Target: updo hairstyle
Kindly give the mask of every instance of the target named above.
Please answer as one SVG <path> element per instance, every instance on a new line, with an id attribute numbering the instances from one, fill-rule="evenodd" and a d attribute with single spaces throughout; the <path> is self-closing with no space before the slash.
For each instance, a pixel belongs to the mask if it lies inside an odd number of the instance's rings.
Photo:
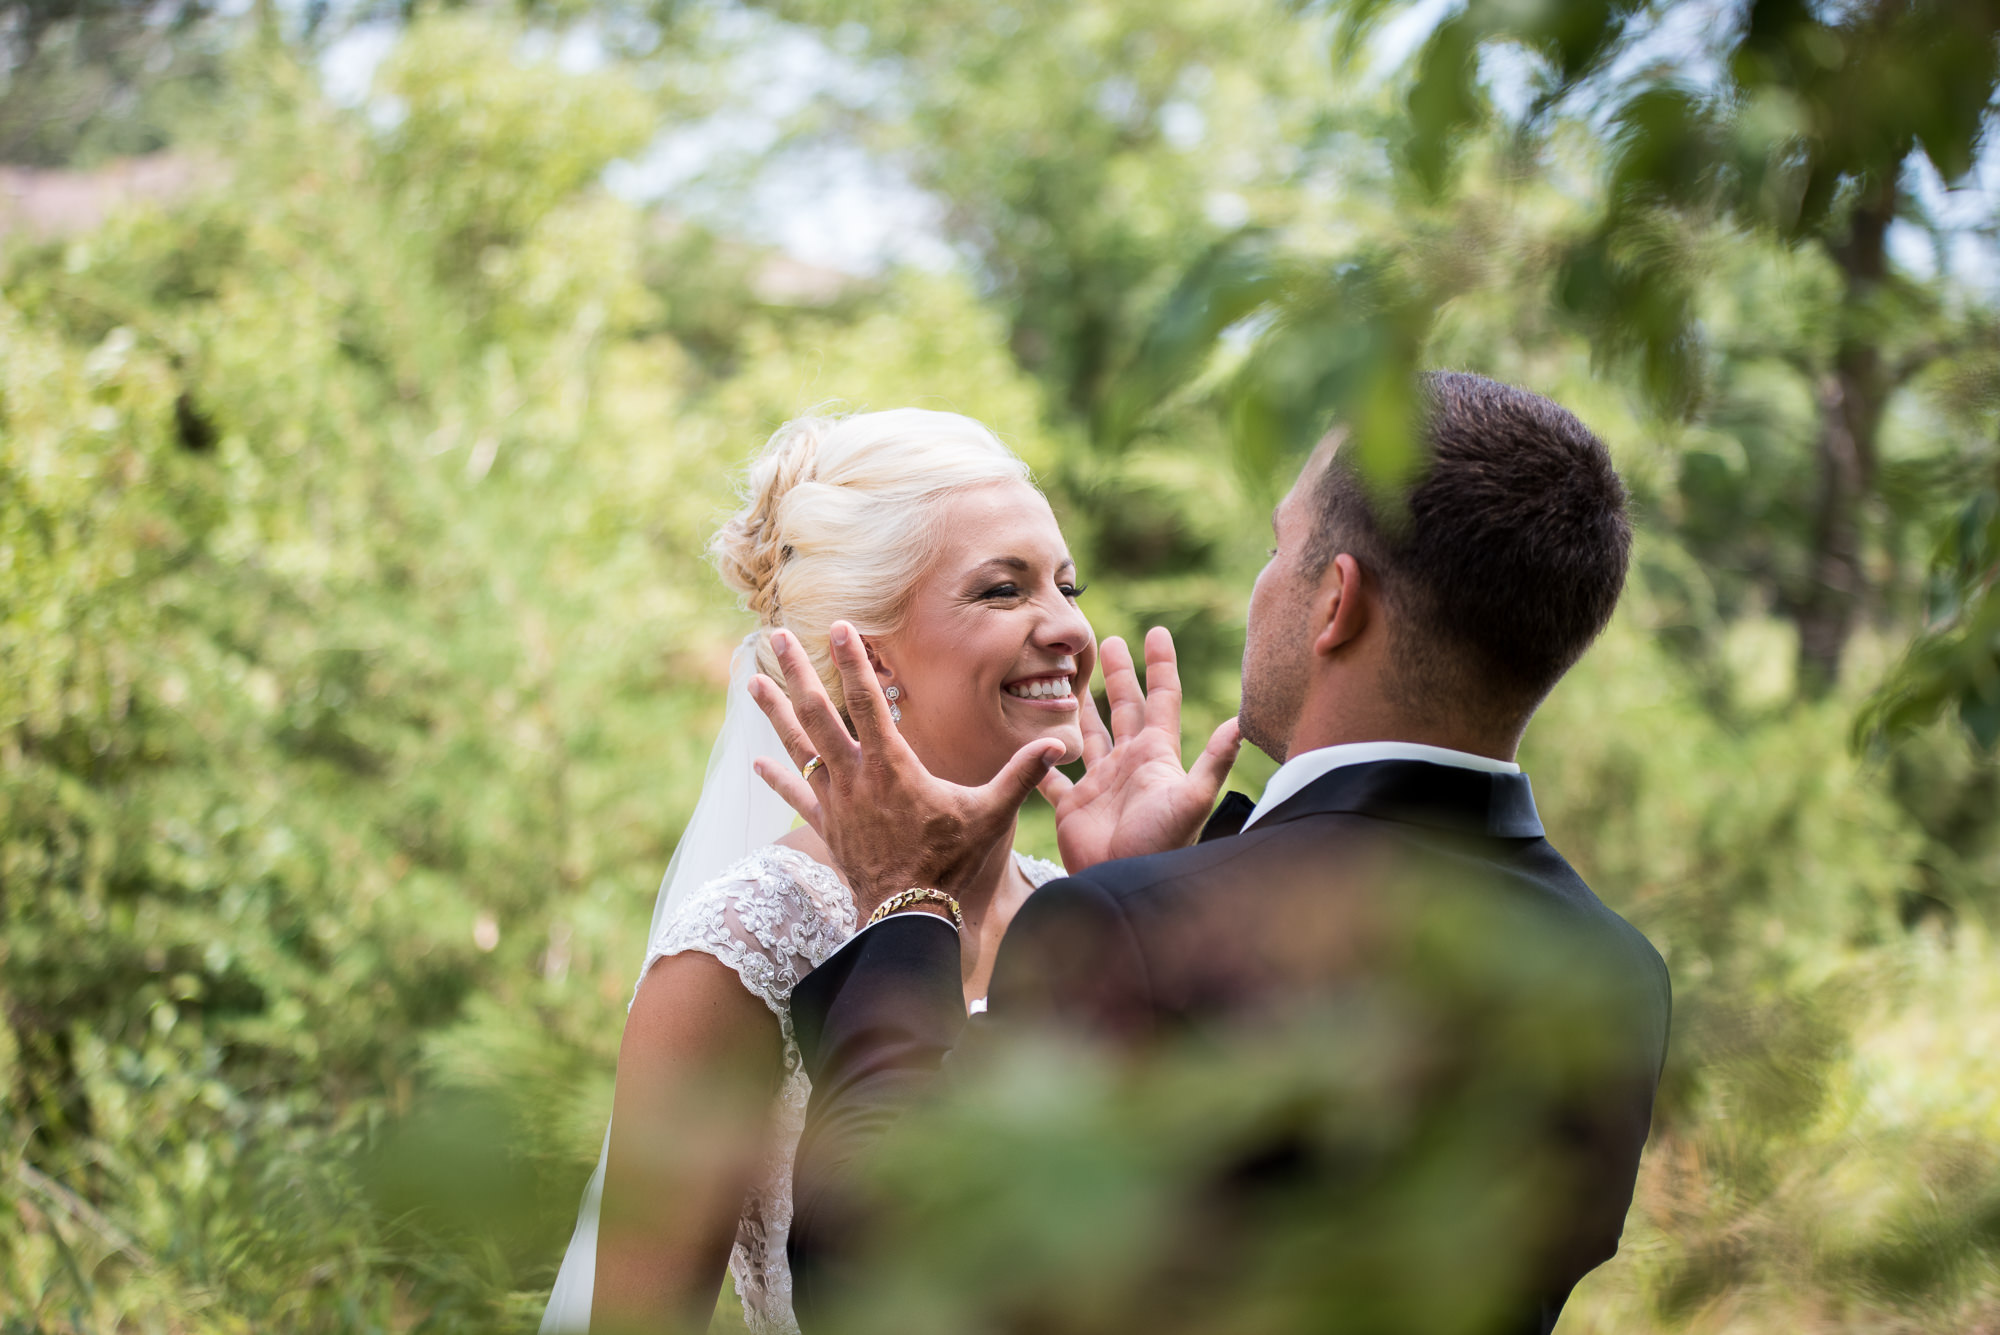
<path id="1" fill-rule="evenodd" d="M 942 500 L 953 492 L 1003 482 L 1031 482 L 1028 467 L 983 424 L 957 413 L 905 408 L 841 416 L 806 416 L 789 421 L 776 431 L 749 465 L 742 507 L 718 531 L 709 545 L 721 577 L 759 622 L 758 668 L 783 687 L 784 680 L 769 637 L 780 626 L 797 637 L 830 695 L 844 709 L 844 696 L 827 637 L 833 620 L 847 620 L 868 637 L 894 633 L 907 611 L 910 596 L 942 543 Z"/>

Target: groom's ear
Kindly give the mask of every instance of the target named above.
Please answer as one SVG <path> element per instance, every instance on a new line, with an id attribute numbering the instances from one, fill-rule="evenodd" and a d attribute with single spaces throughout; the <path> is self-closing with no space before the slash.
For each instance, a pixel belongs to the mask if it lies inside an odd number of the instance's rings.
<path id="1" fill-rule="evenodd" d="M 1342 553 L 1329 562 L 1312 597 L 1311 622 L 1314 654 L 1322 656 L 1330 655 L 1355 641 L 1369 625 L 1374 615 L 1373 592 L 1359 563 L 1350 554 Z"/>

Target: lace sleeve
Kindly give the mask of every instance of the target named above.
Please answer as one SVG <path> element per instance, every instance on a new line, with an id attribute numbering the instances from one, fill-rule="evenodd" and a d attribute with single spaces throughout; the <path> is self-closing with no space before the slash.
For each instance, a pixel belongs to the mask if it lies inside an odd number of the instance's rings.
<path id="1" fill-rule="evenodd" d="M 1016 851 L 1015 858 L 1022 871 L 1032 885 L 1037 888 L 1053 880 L 1067 875 L 1065 869 L 1058 864 L 1032 855 Z"/>
<path id="2" fill-rule="evenodd" d="M 788 1029 L 790 995 L 798 980 L 827 957 L 854 932 L 854 902 L 835 876 L 801 853 L 775 845 L 752 854 L 697 891 L 659 929 L 651 941 L 640 975 L 641 984 L 656 959 L 692 950 L 710 954 L 735 971 L 747 989 L 764 1001 Z"/>

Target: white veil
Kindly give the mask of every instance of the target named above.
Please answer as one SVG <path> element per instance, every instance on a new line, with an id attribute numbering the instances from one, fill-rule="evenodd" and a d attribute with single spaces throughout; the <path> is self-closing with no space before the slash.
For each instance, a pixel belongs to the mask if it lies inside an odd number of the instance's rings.
<path id="1" fill-rule="evenodd" d="M 748 683 L 757 672 L 756 647 L 761 632 L 753 632 L 740 643 L 732 658 L 724 722 L 710 755 L 702 792 L 662 879 L 648 935 L 649 944 L 689 895 L 756 849 L 773 842 L 791 830 L 795 814 L 780 796 L 754 775 L 753 762 L 761 756 L 785 762 L 788 756 L 773 726 L 748 693 Z"/>
<path id="2" fill-rule="evenodd" d="M 677 910 L 695 891 L 754 850 L 788 833 L 795 816 L 790 807 L 756 776 L 751 765 L 760 756 L 784 761 L 787 755 L 772 725 L 748 693 L 748 683 L 756 671 L 756 646 L 761 632 L 753 632 L 742 641 L 732 657 L 724 720 L 710 756 L 701 795 L 663 876 L 647 938 L 648 948 Z M 592 1300 L 599 1213 L 609 1141 L 608 1125 L 603 1150 L 583 1197 L 578 1222 L 557 1277 L 541 1327 L 541 1335 L 561 1335 L 588 1330 Z"/>

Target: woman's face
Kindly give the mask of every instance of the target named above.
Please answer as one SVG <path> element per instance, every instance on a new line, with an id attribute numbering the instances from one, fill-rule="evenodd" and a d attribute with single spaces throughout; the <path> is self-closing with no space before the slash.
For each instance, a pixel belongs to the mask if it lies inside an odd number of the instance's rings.
<path id="1" fill-rule="evenodd" d="M 933 774 L 968 786 L 987 782 L 1025 744 L 1052 736 L 1064 742 L 1064 764 L 1081 756 L 1079 694 L 1087 690 L 1097 653 L 1092 629 L 1076 605 L 1077 573 L 1052 512 L 1042 494 L 1023 482 L 973 488 L 945 499 L 943 548 L 913 594 L 905 623 L 895 634 L 868 639 L 881 684 L 899 688 L 900 731 Z"/>

